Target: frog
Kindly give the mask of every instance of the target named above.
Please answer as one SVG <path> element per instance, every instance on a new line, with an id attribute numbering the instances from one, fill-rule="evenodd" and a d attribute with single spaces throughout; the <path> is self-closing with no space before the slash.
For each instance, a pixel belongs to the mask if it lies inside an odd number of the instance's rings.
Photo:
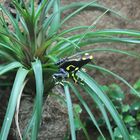
<path id="1" fill-rule="evenodd" d="M 90 62 L 91 62 L 92 58 L 93 60 L 93 55 L 88 55 L 90 54 L 86 53 L 85 54 L 78 59 L 79 58 L 75 59 L 71 59 L 67 57 L 61 59 L 54 64 L 57 65 L 58 69 L 58 72 L 54 73 L 53 76 L 54 79 L 60 79 L 73 78 L 71 79 L 75 82 L 73 83 L 77 83 L 78 82 L 78 78 L 76 74 L 83 66 Z"/>

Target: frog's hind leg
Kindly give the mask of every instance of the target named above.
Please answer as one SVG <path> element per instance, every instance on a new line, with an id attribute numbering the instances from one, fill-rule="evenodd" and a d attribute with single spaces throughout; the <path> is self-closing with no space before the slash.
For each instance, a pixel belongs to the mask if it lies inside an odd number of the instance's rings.
<path id="1" fill-rule="evenodd" d="M 84 80 L 78 77 L 76 74 L 77 71 L 73 71 L 71 74 L 72 79 L 74 82 L 74 83 L 78 84 L 79 83 L 83 85 L 84 85 Z"/>

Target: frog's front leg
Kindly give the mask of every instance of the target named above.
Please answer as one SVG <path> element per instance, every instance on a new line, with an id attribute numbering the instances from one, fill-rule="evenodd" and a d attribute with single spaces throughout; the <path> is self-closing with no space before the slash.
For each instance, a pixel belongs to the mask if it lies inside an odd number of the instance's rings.
<path id="1" fill-rule="evenodd" d="M 53 73 L 53 78 L 56 79 L 61 79 L 59 78 L 63 79 L 69 77 L 69 73 L 63 69 L 61 67 L 59 71 L 60 72 L 58 72 L 54 74 Z"/>

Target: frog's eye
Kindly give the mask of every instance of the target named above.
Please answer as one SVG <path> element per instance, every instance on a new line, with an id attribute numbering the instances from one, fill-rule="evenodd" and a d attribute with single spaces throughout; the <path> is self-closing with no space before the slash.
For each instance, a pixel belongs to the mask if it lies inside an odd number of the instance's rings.
<path id="1" fill-rule="evenodd" d="M 92 60 L 93 58 L 93 56 L 91 55 L 88 54 L 90 53 L 85 53 L 83 57 L 82 56 L 82 60 L 87 60 L 88 59 Z"/>
<path id="2" fill-rule="evenodd" d="M 83 55 L 88 56 L 89 56 L 89 53 L 86 53 Z"/>

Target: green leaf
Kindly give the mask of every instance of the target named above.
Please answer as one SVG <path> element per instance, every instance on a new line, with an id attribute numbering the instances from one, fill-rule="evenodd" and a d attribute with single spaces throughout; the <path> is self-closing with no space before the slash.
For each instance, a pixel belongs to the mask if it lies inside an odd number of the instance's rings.
<path id="1" fill-rule="evenodd" d="M 128 43 L 131 44 L 140 44 L 140 40 L 135 38 L 126 38 L 112 37 L 102 37 L 104 36 L 100 37 L 102 36 L 97 37 L 96 35 L 96 38 L 92 38 L 92 39 L 88 37 L 88 39 L 85 39 L 82 43 L 81 41 L 81 46 L 84 46 L 90 44 L 101 43 L 103 43 L 106 42 L 104 43 L 108 42 L 106 43 L 113 42 Z"/>
<path id="2" fill-rule="evenodd" d="M 121 101 L 125 98 L 124 93 L 122 90 L 119 85 L 115 84 L 111 84 L 110 86 L 109 84 L 109 89 L 108 93 L 109 97 L 110 97 L 116 100 Z"/>
<path id="3" fill-rule="evenodd" d="M 0 75 L 1 75 L 12 70 L 16 68 L 22 67 L 22 64 L 18 62 L 12 62 L 6 65 L 1 65 L 0 68 Z"/>
<path id="4" fill-rule="evenodd" d="M 65 43 L 66 42 L 70 43 L 70 45 L 76 49 L 76 48 L 79 49 L 79 46 L 77 44 L 70 40 L 66 38 L 59 37 L 58 39 L 59 39 Z M 69 47 L 70 47 L 70 46 L 69 45 Z"/>
<path id="5" fill-rule="evenodd" d="M 82 113 L 82 109 L 79 104 L 74 104 L 74 109 L 76 113 L 80 115 Z"/>
<path id="6" fill-rule="evenodd" d="M 35 1 L 33 0 L 30 1 L 31 9 L 31 14 L 32 20 L 34 20 L 35 14 L 35 6 L 34 5 Z"/>
<path id="7" fill-rule="evenodd" d="M 10 22 L 13 26 L 15 30 L 16 34 L 18 34 L 21 38 L 22 35 L 20 29 L 18 25 L 18 21 L 17 23 L 16 19 L 14 19 L 8 10 L 7 8 L 6 10 L 6 7 L 0 4 L 0 9 L 1 9 L 3 13 L 5 13 L 10 21 Z"/>
<path id="8" fill-rule="evenodd" d="M 93 94 L 93 92 L 89 87 L 85 85 L 81 85 L 81 86 L 86 92 L 87 93 L 88 93 L 93 100 L 97 105 L 102 114 L 108 129 L 112 140 L 114 140 L 113 132 L 111 126 L 109 119 L 109 118 L 103 104 L 99 97 L 95 94 Z M 103 136 L 102 138 L 104 138 Z"/>
<path id="9" fill-rule="evenodd" d="M 136 44 L 140 44 L 140 40 L 139 39 L 127 38 L 112 37 L 104 36 L 100 35 L 99 38 L 96 34 L 96 32 L 94 32 L 90 33 L 92 32 L 88 33 L 84 36 L 84 38 L 78 45 L 80 48 L 85 47 L 88 45 L 97 43 L 101 43 L 108 42 L 106 43 L 113 42 L 119 42 L 123 43 Z M 71 46 L 71 43 L 68 43 L 60 42 L 55 46 L 55 50 L 51 49 L 51 51 L 56 51 L 54 52 L 58 55 L 56 56 L 61 56 L 62 54 L 66 54 L 67 52 L 72 51 L 72 48 L 73 50 L 75 46 Z M 82 34 L 78 35 L 77 35 L 67 38 L 67 40 L 69 40 L 71 42 L 75 43 L 75 44 L 79 42 L 80 38 L 84 35 Z M 119 51 L 118 49 L 118 51 L 114 49 L 115 50 L 108 49 L 108 51 L 113 52 L 123 53 L 128 55 L 129 54 L 134 56 L 134 54 L 128 52 L 127 54 L 126 51 L 122 52 L 124 51 Z M 138 58 L 139 56 L 140 58 L 140 55 L 136 53 Z M 98 50 L 99 52 L 99 49 Z"/>
<path id="10" fill-rule="evenodd" d="M 122 140 L 122 138 L 123 138 L 121 133 L 118 127 L 116 127 L 114 131 L 114 135 L 116 138 L 120 138 Z"/>
<path id="11" fill-rule="evenodd" d="M 41 15 L 43 13 L 44 14 L 45 5 L 46 6 L 48 6 L 48 4 L 45 4 L 49 1 L 48 0 L 45 0 L 41 1 L 37 8 L 37 10 L 35 12 L 35 21 L 37 25 L 38 20 L 42 20 Z M 40 17 L 41 19 L 39 19 Z M 44 16 L 43 17 L 44 19 Z"/>
<path id="12" fill-rule="evenodd" d="M 73 110 L 72 103 L 70 95 L 69 88 L 67 83 L 64 83 L 64 93 L 65 91 L 67 105 L 69 118 L 70 124 L 70 128 L 71 132 L 72 140 L 76 140 L 75 128 L 74 119 Z"/>
<path id="13" fill-rule="evenodd" d="M 136 100 L 136 101 L 132 103 L 130 107 L 131 107 L 131 110 L 139 110 L 140 108 L 140 101 L 138 100 Z"/>
<path id="14" fill-rule="evenodd" d="M 135 128 L 132 132 L 131 136 L 131 140 L 139 140 L 140 136 L 140 130 Z"/>
<path id="15" fill-rule="evenodd" d="M 131 134 L 131 137 L 132 135 L 134 139 L 131 140 L 138 140 L 140 135 L 140 131 L 139 128 L 134 128 Z"/>
<path id="16" fill-rule="evenodd" d="M 89 29 L 89 28 L 90 27 L 90 29 L 93 29 L 95 28 L 95 26 L 76 26 L 78 27 L 73 27 L 69 29 L 63 31 L 58 34 L 59 37 L 65 35 L 65 34 L 73 32 L 74 31 L 76 31 L 79 30 L 77 31 L 82 30 Z"/>
<path id="17" fill-rule="evenodd" d="M 10 96 L 9 103 L 8 101 L 8 106 L 6 111 L 6 115 L 5 115 L 3 124 L 1 129 L 0 138 L 2 140 L 7 140 L 8 135 L 9 133 L 9 129 L 10 129 L 14 114 L 17 102 L 18 97 L 20 93 L 21 92 L 22 92 L 25 79 L 28 72 L 28 71 L 22 68 L 20 68 L 17 73 L 13 86 Z"/>
<path id="18" fill-rule="evenodd" d="M 56 14 L 53 20 L 51 26 L 50 24 L 50 29 L 48 35 L 49 37 L 55 34 L 58 30 L 60 26 L 60 0 L 55 0 L 53 6 L 54 6 L 53 9 L 53 13 L 57 13 Z"/>
<path id="19" fill-rule="evenodd" d="M 7 45 L 3 43 L 0 43 L 0 48 L 3 49 L 13 52 L 15 52 L 16 54 L 16 50 L 10 46 Z M 7 42 L 6 41 L 6 43 L 7 43 Z"/>
<path id="20" fill-rule="evenodd" d="M 137 114 L 136 118 L 139 122 L 140 120 L 140 112 L 138 113 Z"/>
<path id="21" fill-rule="evenodd" d="M 0 55 L 1 61 L 3 59 L 11 61 L 14 61 L 14 58 L 11 56 L 9 56 L 11 55 L 6 52 L 1 50 L 0 51 Z"/>
<path id="22" fill-rule="evenodd" d="M 113 13 L 113 14 L 121 17 L 126 19 L 126 18 L 122 16 L 122 15 L 118 13 L 113 10 L 112 10 L 107 7 L 103 6 L 100 4 L 96 3 L 96 0 L 92 1 L 91 3 L 87 2 L 75 2 L 65 6 L 61 7 L 61 12 L 62 12 L 66 10 L 72 9 L 73 8 L 77 8 L 75 9 L 80 8 L 74 12 L 73 12 L 72 16 L 69 16 L 65 18 L 65 21 L 68 17 L 68 19 L 72 17 L 74 15 L 81 11 L 86 9 L 87 8 L 95 8 L 96 10 L 96 8 L 102 11 L 110 10 L 108 11 L 112 13 Z"/>
<path id="23" fill-rule="evenodd" d="M 79 12 L 86 8 L 90 5 L 96 2 L 94 1 L 87 3 L 79 8 L 77 10 L 70 14 L 65 18 L 63 20 L 61 23 L 61 26 L 63 24 L 69 19 L 73 16 L 77 14 Z"/>
<path id="24" fill-rule="evenodd" d="M 97 122 L 94 116 L 86 102 L 85 102 L 80 94 L 76 88 L 70 83 L 68 83 L 72 90 L 80 101 L 81 103 L 84 107 L 86 111 L 90 117 L 93 123 L 103 138 L 105 139 L 105 138 L 102 132 L 99 127 Z"/>
<path id="25" fill-rule="evenodd" d="M 34 111 L 30 120 L 28 123 L 27 127 L 24 129 L 23 136 L 23 140 L 24 140 L 28 139 L 26 138 L 30 136 L 28 136 L 29 134 L 29 132 L 32 128 L 33 127 L 36 116 L 36 112 Z"/>
<path id="26" fill-rule="evenodd" d="M 86 140 L 90 140 L 88 133 L 85 127 L 80 118 L 79 114 L 74 110 L 74 112 L 75 120 L 74 118 L 75 124 L 75 128 L 78 130 L 82 129 L 86 137 Z"/>
<path id="27" fill-rule="evenodd" d="M 85 134 L 85 135 L 87 139 L 88 140 L 90 140 L 88 133 L 85 127 L 85 124 L 81 121 L 80 116 L 80 115 L 82 111 L 82 109 L 80 105 L 78 104 L 74 104 L 73 108 L 74 112 L 74 116 L 75 128 L 79 130 L 80 129 L 82 129 Z M 51 96 L 53 96 L 61 102 L 63 106 L 64 105 L 66 108 L 66 101 L 63 96 L 58 95 L 54 94 L 51 94 Z M 65 138 L 65 140 L 69 140 L 67 139 Z"/>
<path id="28" fill-rule="evenodd" d="M 97 35 L 101 34 L 99 35 L 106 35 L 104 36 L 110 35 L 114 35 L 121 34 L 125 35 L 130 36 L 140 37 L 140 32 L 136 30 L 120 29 L 102 29 L 104 30 L 99 30 L 94 33 Z"/>
<path id="29" fill-rule="evenodd" d="M 140 80 L 138 80 L 134 85 L 133 87 L 138 91 L 140 91 Z"/>
<path id="30" fill-rule="evenodd" d="M 128 105 L 123 105 L 122 108 L 122 112 L 128 112 L 130 110 L 130 106 Z"/>
<path id="31" fill-rule="evenodd" d="M 105 140 L 100 136 L 96 139 L 99 140 Z"/>
<path id="32" fill-rule="evenodd" d="M 32 65 L 35 77 L 36 87 L 36 95 L 34 107 L 35 116 L 34 123 L 32 131 L 32 138 L 30 139 L 34 140 L 38 138 L 37 137 L 39 129 L 41 118 L 42 110 L 43 94 L 44 87 L 43 82 L 42 65 L 40 61 L 38 60 L 36 60 L 36 61 L 32 63 Z"/>
<path id="33" fill-rule="evenodd" d="M 82 123 L 80 119 L 80 114 L 82 111 L 82 109 L 79 104 L 75 104 L 73 105 L 74 115 L 74 120 L 75 128 L 76 130 L 80 130 L 82 127 L 81 123 Z"/>
<path id="34" fill-rule="evenodd" d="M 86 73 L 82 72 L 78 72 L 77 74 L 80 79 L 84 79 L 83 80 L 88 87 L 89 85 L 89 87 L 93 92 L 93 94 L 96 94 L 104 104 L 113 118 L 121 132 L 121 133 L 123 136 L 124 140 L 128 140 L 130 139 L 129 134 L 123 122 L 120 118 L 119 115 L 114 106 L 110 100 L 108 98 L 103 92 L 98 84 L 89 76 Z"/>
<path id="35" fill-rule="evenodd" d="M 130 115 L 128 115 L 124 117 L 124 122 L 127 123 L 134 123 L 136 121 L 135 118 L 134 118 Z"/>
<path id="36" fill-rule="evenodd" d="M 99 53 L 113 53 L 127 55 L 131 57 L 134 57 L 140 59 L 140 57 L 139 53 L 134 52 L 130 51 L 120 50 L 121 49 L 107 48 L 93 48 L 95 49 L 91 49 L 85 50 L 81 52 L 76 53 L 76 55 L 78 55 L 88 53 L 94 53 L 92 52 Z"/>
<path id="37" fill-rule="evenodd" d="M 140 97 L 140 93 L 135 90 L 127 81 L 118 75 L 111 71 L 105 68 L 95 65 L 87 64 L 86 66 L 89 68 L 95 68 L 99 70 L 107 73 L 113 76 L 124 83 L 125 84 L 134 92 L 132 94 L 136 95 L 136 96 Z"/>

